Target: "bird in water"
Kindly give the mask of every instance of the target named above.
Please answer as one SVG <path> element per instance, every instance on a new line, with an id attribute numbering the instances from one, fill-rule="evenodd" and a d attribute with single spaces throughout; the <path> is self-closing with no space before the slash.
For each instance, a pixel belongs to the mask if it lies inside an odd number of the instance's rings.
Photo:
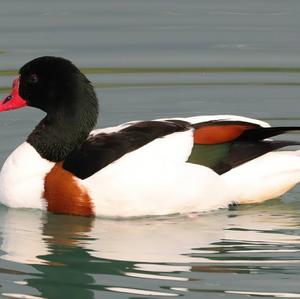
<path id="1" fill-rule="evenodd" d="M 63 58 L 46 56 L 34 59 L 23 66 L 13 84 L 11 93 L 0 102 L 0 112 L 30 106 L 44 111 L 46 115 L 22 144 L 14 150 L 3 165 L 0 175 L 0 202 L 8 207 L 17 208 L 35 208 L 57 213 L 85 216 L 134 217 L 208 211 L 227 207 L 231 204 L 257 203 L 280 196 L 289 190 L 300 181 L 300 151 L 277 151 L 283 147 L 299 144 L 293 141 L 283 141 L 270 139 L 274 136 L 300 129 L 300 127 L 272 127 L 266 122 L 241 116 L 227 115 L 213 115 L 128 122 L 114 127 L 93 130 L 96 124 L 99 112 L 97 96 L 91 83 L 81 71 L 71 62 Z"/>

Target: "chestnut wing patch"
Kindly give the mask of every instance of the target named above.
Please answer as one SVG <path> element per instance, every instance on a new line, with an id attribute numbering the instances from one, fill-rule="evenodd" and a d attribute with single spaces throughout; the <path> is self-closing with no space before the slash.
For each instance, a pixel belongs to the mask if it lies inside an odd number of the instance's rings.
<path id="1" fill-rule="evenodd" d="M 80 179 L 84 179 L 92 175 L 106 166 L 120 158 L 124 155 L 137 149 L 158 138 L 177 132 L 186 131 L 192 129 L 191 125 L 187 122 L 176 120 L 171 120 L 167 121 L 144 121 L 135 123 L 117 132 L 107 134 L 105 133 L 101 133 L 90 137 L 68 156 L 63 165 L 64 169 L 72 173 Z"/>
<path id="2" fill-rule="evenodd" d="M 194 133 L 194 144 L 219 144 L 227 142 L 232 141 L 238 138 L 246 131 L 250 129 L 254 129 L 261 128 L 258 124 L 251 123 L 239 121 L 225 121 L 219 120 L 221 121 L 210 121 L 194 125 L 195 130 Z"/>

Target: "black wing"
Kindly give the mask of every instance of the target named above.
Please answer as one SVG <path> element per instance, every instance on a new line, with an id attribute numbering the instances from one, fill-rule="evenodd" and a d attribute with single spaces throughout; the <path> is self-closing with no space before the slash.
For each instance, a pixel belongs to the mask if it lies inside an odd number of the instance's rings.
<path id="1" fill-rule="evenodd" d="M 92 175 L 106 166 L 120 158 L 124 155 L 137 149 L 158 138 L 177 132 L 186 131 L 192 129 L 191 125 L 187 122 L 176 120 L 170 120 L 166 121 L 144 121 L 135 123 L 119 131 L 108 134 L 102 133 L 90 137 L 67 157 L 63 164 L 63 168 L 71 172 L 82 180 Z"/>

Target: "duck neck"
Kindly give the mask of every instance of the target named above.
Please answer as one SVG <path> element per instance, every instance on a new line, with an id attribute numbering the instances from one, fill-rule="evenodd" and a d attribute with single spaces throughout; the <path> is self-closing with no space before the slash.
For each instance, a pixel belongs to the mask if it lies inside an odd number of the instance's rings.
<path id="1" fill-rule="evenodd" d="M 63 161 L 69 154 L 82 144 L 96 124 L 98 115 L 98 104 L 96 96 L 93 92 L 88 99 L 86 97 L 84 101 L 76 100 L 72 101 L 73 105 L 68 105 L 68 107 L 62 107 L 54 112 L 48 112 L 45 118 L 41 121 L 27 138 L 27 142 L 33 146 L 41 156 L 43 158 L 53 162 Z"/>

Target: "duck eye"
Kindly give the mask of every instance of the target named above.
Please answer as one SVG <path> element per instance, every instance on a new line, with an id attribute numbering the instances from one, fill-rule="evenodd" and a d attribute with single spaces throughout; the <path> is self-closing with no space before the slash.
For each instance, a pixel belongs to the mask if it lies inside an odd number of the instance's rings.
<path id="1" fill-rule="evenodd" d="M 39 80 L 37 75 L 35 74 L 31 74 L 28 79 L 28 82 L 33 83 L 37 83 Z"/>

